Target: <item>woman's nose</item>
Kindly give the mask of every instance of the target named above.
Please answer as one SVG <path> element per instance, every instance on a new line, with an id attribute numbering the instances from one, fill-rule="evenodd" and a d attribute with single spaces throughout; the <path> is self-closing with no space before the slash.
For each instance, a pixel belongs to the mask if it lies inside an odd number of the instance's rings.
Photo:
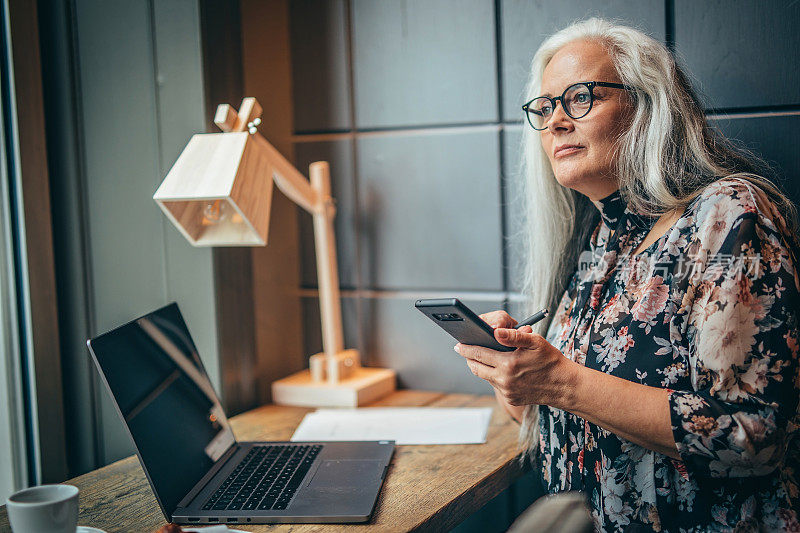
<path id="1" fill-rule="evenodd" d="M 572 119 L 566 113 L 563 108 L 563 104 L 560 101 L 556 106 L 547 124 L 548 129 L 552 132 L 558 131 L 569 130 L 573 129 Z"/>

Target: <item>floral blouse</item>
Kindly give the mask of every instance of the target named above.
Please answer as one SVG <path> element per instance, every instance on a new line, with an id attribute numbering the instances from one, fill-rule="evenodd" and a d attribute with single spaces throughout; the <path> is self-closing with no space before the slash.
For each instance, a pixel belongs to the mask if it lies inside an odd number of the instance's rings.
<path id="1" fill-rule="evenodd" d="M 726 178 L 708 186 L 667 233 L 638 255 L 632 255 L 655 221 L 637 214 L 626 207 L 618 191 L 597 203 L 602 215 L 550 326 L 547 339 L 567 357 L 581 364 L 637 383 L 668 389 L 673 433 L 680 461 L 640 446 L 568 412 L 540 405 L 540 466 L 547 492 L 583 490 L 599 528 L 605 531 L 717 531 L 800 530 L 800 455 L 798 401 L 798 312 L 797 247 L 780 214 L 762 191 L 746 180 Z"/>

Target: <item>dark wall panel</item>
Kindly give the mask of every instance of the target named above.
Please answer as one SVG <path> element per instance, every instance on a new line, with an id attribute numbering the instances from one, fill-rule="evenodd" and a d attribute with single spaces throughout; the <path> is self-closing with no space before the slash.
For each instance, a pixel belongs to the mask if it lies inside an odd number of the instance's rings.
<path id="1" fill-rule="evenodd" d="M 374 135 L 358 139 L 358 158 L 360 230 L 363 285 L 374 289 L 441 289 L 502 290 L 500 187 L 498 176 L 499 160 L 497 130 L 488 128 L 463 132 L 431 132 L 423 134 Z"/>
<path id="2" fill-rule="evenodd" d="M 607 0 L 601 3 L 594 0 L 574 0 L 567 2 L 558 2 L 547 0 L 500 0 L 501 20 L 501 51 L 502 59 L 501 68 L 503 91 L 503 121 L 518 121 L 523 119 L 521 107 L 525 102 L 523 92 L 529 74 L 530 64 L 537 49 L 548 36 L 574 21 L 597 16 L 623 21 L 648 33 L 657 39 L 665 40 L 665 3 L 661 0 Z"/>
<path id="3" fill-rule="evenodd" d="M 454 124 L 497 121 L 497 95 L 494 6 L 492 0 L 353 0 L 353 50 L 356 120 L 358 129 L 431 124 Z"/>
<path id="4" fill-rule="evenodd" d="M 292 79 L 293 87 L 294 127 L 296 132 L 345 130 L 351 127 L 350 84 L 346 2 L 342 0 L 298 0 L 289 2 L 291 50 L 293 59 Z"/>
<path id="5" fill-rule="evenodd" d="M 51 124 L 51 139 L 71 137 L 77 145 L 66 144 L 56 150 L 73 150 L 78 163 L 54 161 L 51 180 L 69 180 L 69 197 L 55 197 L 58 211 L 69 215 L 58 223 L 75 229 L 66 247 L 59 248 L 58 265 L 79 266 L 83 274 L 81 293 L 61 291 L 75 300 L 61 303 L 66 310 L 82 312 L 87 321 L 66 322 L 73 329 L 64 339 L 71 344 L 72 340 L 98 334 L 174 300 L 180 304 L 213 384 L 220 386 L 212 250 L 194 248 L 182 238 L 152 200 L 152 195 L 191 135 L 204 129 L 203 70 L 198 3 L 193 0 L 162 2 L 106 2 L 82 0 L 70 4 L 68 36 L 76 45 L 52 43 L 71 51 L 72 70 L 51 81 L 69 102 L 58 102 L 75 110 L 74 124 L 57 121 Z M 96 465 L 88 465 L 84 453 L 73 468 L 85 470 L 131 454 L 131 442 L 94 368 L 89 367 L 87 377 L 95 381 L 93 396 L 82 389 L 80 397 L 96 410 L 91 425 L 84 419 L 79 426 L 86 432 L 92 424 L 95 431 L 76 436 L 78 445 L 91 449 L 90 439 L 97 442 Z M 73 282 L 73 271 L 59 271 L 60 283 Z M 70 375 L 75 381 L 67 387 L 87 387 L 86 378 Z M 67 361 L 87 358 L 85 345 Z M 85 417 L 89 414 L 83 409 L 69 415 Z"/>
<path id="6" fill-rule="evenodd" d="M 522 236 L 524 229 L 521 225 L 523 218 L 525 201 L 519 193 L 522 176 L 520 169 L 521 157 L 520 146 L 522 134 L 522 128 L 529 126 L 525 124 L 517 126 L 505 126 L 502 133 L 503 149 L 503 173 L 502 180 L 504 192 L 504 205 L 503 214 L 505 222 L 504 244 L 505 248 L 507 290 L 517 292 L 521 290 L 523 271 Z"/>
<path id="7" fill-rule="evenodd" d="M 800 104 L 800 71 L 797 67 L 797 59 L 800 54 L 800 3 L 792 0 L 719 0 L 713 1 L 675 0 L 675 42 L 677 55 L 697 80 L 707 107 L 726 108 Z"/>
<path id="8" fill-rule="evenodd" d="M 461 356 L 454 352 L 455 341 L 415 308 L 413 302 L 422 295 L 410 294 L 404 297 L 390 297 L 366 298 L 362 300 L 362 327 L 367 358 L 362 357 L 369 366 L 388 367 L 397 371 L 399 387 L 406 388 L 478 394 L 491 394 L 493 389 L 489 385 L 472 374 Z M 501 308 L 503 303 L 498 300 L 485 300 L 477 301 L 456 293 L 451 295 L 458 297 L 478 314 Z"/>
<path id="9" fill-rule="evenodd" d="M 322 334 L 320 304 L 317 297 L 306 296 L 302 298 L 302 313 L 304 324 L 305 337 L 304 342 L 305 356 L 308 357 L 322 351 Z M 359 302 L 354 297 L 342 297 L 342 319 L 344 331 L 344 349 L 358 349 L 361 353 L 361 360 L 363 364 L 366 359 L 361 342 L 358 315 Z"/>
<path id="10" fill-rule="evenodd" d="M 754 118 L 730 118 L 713 120 L 712 124 L 728 137 L 738 142 L 745 148 L 760 156 L 771 166 L 781 185 L 796 205 L 800 206 L 800 152 L 798 148 L 800 144 L 800 114 L 784 116 L 769 116 Z"/>

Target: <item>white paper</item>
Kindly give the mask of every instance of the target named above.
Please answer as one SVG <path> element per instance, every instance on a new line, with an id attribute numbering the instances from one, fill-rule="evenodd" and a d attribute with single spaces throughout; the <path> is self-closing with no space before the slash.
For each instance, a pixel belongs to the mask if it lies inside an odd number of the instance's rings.
<path id="1" fill-rule="evenodd" d="M 292 441 L 307 441 L 394 440 L 399 445 L 418 444 L 422 445 L 437 444 L 484 444 L 493 408 L 375 408 L 341 409 L 320 409 L 305 416 L 292 437 Z"/>

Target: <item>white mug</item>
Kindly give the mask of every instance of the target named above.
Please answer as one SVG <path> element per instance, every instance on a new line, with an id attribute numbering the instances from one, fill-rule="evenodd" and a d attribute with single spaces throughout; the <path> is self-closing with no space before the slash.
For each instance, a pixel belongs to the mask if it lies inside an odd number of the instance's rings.
<path id="1" fill-rule="evenodd" d="M 77 528 L 79 490 L 71 485 L 54 484 L 38 486 L 22 490 L 10 496 L 5 504 L 13 533 L 75 533 Z"/>

